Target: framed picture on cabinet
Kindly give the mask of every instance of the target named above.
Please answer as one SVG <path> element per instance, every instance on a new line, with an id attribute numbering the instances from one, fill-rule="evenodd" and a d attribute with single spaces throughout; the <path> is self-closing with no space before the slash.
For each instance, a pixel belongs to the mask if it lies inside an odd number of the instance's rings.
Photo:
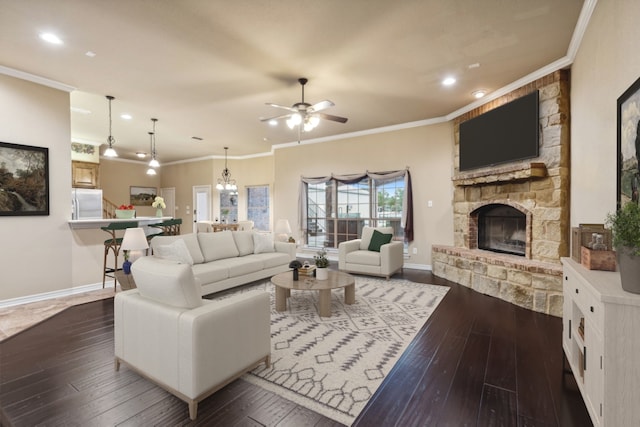
<path id="1" fill-rule="evenodd" d="M 48 158 L 48 148 L 0 142 L 0 216 L 24 216 L 49 215 L 49 181 Z"/>
<path id="2" fill-rule="evenodd" d="M 617 103 L 617 196 L 618 208 L 629 202 L 639 203 L 640 193 L 640 77 L 618 98 Z"/>

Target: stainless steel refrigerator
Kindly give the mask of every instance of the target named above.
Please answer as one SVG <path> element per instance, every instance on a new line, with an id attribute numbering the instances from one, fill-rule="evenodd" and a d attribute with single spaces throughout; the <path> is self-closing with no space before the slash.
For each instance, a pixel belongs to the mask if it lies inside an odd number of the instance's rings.
<path id="1" fill-rule="evenodd" d="M 72 220 L 91 219 L 103 219 L 103 205 L 102 189 L 84 189 L 74 188 L 72 191 Z"/>

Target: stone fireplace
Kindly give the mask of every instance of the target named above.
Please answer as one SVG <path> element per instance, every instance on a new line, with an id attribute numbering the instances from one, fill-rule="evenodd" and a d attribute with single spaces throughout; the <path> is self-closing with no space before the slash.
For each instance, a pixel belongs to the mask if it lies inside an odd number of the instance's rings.
<path id="1" fill-rule="evenodd" d="M 454 246 L 433 245 L 433 274 L 529 309 L 557 316 L 562 315 L 562 269 L 559 259 L 569 253 L 569 71 L 555 72 L 457 118 L 454 124 L 456 153 L 459 145 L 459 124 L 467 120 L 535 90 L 539 90 L 539 154 L 537 158 L 513 162 L 499 166 L 460 172 L 457 166 L 459 162 L 456 154 L 454 175 Z"/>

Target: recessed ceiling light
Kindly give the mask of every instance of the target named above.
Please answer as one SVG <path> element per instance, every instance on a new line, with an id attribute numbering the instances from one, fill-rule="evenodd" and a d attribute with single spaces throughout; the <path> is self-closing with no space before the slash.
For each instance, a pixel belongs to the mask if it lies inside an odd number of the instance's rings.
<path id="1" fill-rule="evenodd" d="M 276 126 L 278 124 L 277 120 L 273 119 L 268 121 L 269 125 L 274 126 Z"/>
<path id="2" fill-rule="evenodd" d="M 453 77 L 446 77 L 442 82 L 442 84 L 446 86 L 450 86 L 456 83 L 456 79 Z"/>
<path id="3" fill-rule="evenodd" d="M 92 58 L 96 56 L 96 53 L 92 51 L 88 51 L 84 54 L 87 56 Z"/>
<path id="4" fill-rule="evenodd" d="M 467 68 L 471 69 L 478 68 L 480 67 L 480 63 L 474 63 L 467 66 L 469 67 Z"/>
<path id="5" fill-rule="evenodd" d="M 144 152 L 136 152 L 136 156 L 139 158 L 144 158 L 146 157 L 146 153 Z"/>
<path id="6" fill-rule="evenodd" d="M 480 89 L 482 90 L 477 90 L 471 93 L 477 99 L 481 98 L 485 96 L 487 92 L 486 90 Z"/>
<path id="7" fill-rule="evenodd" d="M 129 114 L 123 113 L 125 114 L 121 114 L 121 118 L 125 120 L 131 120 L 132 118 L 133 117 Z"/>
<path id="8" fill-rule="evenodd" d="M 56 35 L 52 33 L 41 33 L 39 36 L 41 39 L 49 43 L 58 45 L 63 44 L 63 41 Z"/>

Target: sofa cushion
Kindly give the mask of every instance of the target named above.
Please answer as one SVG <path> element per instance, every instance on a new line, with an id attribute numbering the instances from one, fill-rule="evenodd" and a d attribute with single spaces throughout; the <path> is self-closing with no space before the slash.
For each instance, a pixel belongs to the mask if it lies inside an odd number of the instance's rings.
<path id="1" fill-rule="evenodd" d="M 254 246 L 254 254 L 273 252 L 275 251 L 274 246 L 273 236 L 271 234 L 254 232 L 253 234 Z"/>
<path id="2" fill-rule="evenodd" d="M 195 280 L 190 266 L 186 264 L 181 264 L 175 261 L 150 256 L 140 258 L 132 264 L 132 272 L 139 294 L 144 297 L 170 306 L 182 308 L 194 308 L 202 305 L 200 290 Z"/>
<path id="3" fill-rule="evenodd" d="M 180 263 L 192 265 L 194 264 L 193 258 L 191 256 L 185 242 L 181 239 L 178 239 L 170 244 L 166 245 L 159 245 L 155 247 L 154 251 L 154 255 L 160 258 L 176 261 Z"/>
<path id="4" fill-rule="evenodd" d="M 183 240 L 185 243 L 190 254 L 194 264 L 199 264 L 204 262 L 204 257 L 202 253 L 195 233 L 191 233 L 175 236 L 156 236 L 151 239 L 151 246 L 154 251 L 156 247 L 164 245 L 168 245 L 172 243 L 177 240 Z"/>
<path id="5" fill-rule="evenodd" d="M 366 250 L 357 250 L 347 254 L 345 260 L 347 264 L 354 264 L 376 266 L 381 266 L 381 257 L 379 252 L 377 252 Z"/>
<path id="6" fill-rule="evenodd" d="M 270 253 L 263 253 L 259 254 L 251 255 L 250 256 L 260 260 L 262 263 L 264 269 L 285 265 L 289 264 L 290 260 L 290 256 L 286 253 L 278 252 L 274 252 Z"/>
<path id="7" fill-rule="evenodd" d="M 221 259 L 228 258 L 237 257 L 239 254 L 232 232 L 228 231 L 222 231 L 224 232 L 206 233 L 198 233 L 198 239 L 205 262 L 209 262 Z"/>
<path id="8" fill-rule="evenodd" d="M 194 265 L 192 268 L 193 273 L 200 285 L 212 283 L 220 281 L 228 278 L 229 276 L 228 268 L 225 266 L 218 263 L 220 262 L 213 262 L 209 263 L 205 263 Z"/>
<path id="9" fill-rule="evenodd" d="M 232 233 L 237 247 L 239 252 L 239 256 L 243 256 L 254 253 L 253 235 L 252 231 L 233 231 Z"/>
<path id="10" fill-rule="evenodd" d="M 368 250 L 374 230 L 378 230 L 380 233 L 387 234 L 393 234 L 393 227 L 363 227 L 361 237 L 361 241 L 360 250 Z"/>
<path id="11" fill-rule="evenodd" d="M 253 258 L 252 256 L 246 256 L 244 257 L 240 257 L 223 259 L 216 262 L 218 264 L 227 268 L 228 272 L 230 278 L 252 273 L 259 271 L 263 269 L 263 264 L 261 260 Z"/>
<path id="12" fill-rule="evenodd" d="M 378 231 L 379 230 L 374 230 L 371 239 L 368 249 L 370 251 L 380 252 L 380 248 L 381 246 L 390 242 L 393 236 L 392 234 L 384 234 Z"/>

